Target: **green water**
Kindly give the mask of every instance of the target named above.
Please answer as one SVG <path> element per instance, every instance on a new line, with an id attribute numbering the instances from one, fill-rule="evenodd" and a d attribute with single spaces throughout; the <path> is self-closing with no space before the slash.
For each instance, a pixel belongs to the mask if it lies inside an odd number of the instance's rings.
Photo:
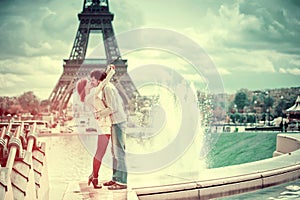
<path id="1" fill-rule="evenodd" d="M 276 144 L 277 136 L 278 132 L 243 132 L 241 133 L 213 133 L 209 134 L 206 138 L 205 144 L 209 147 L 209 151 L 207 155 L 207 164 L 209 168 L 214 168 L 251 162 L 269 158 L 273 157 L 273 153 L 276 149 Z M 227 200 L 263 200 L 261 199 L 273 200 L 300 199 L 300 183 L 299 179 L 292 182 L 290 182 L 276 186 L 238 195 L 231 196 L 220 198 L 218 199 Z M 289 132 L 290 135 L 294 133 Z"/>
<path id="2" fill-rule="evenodd" d="M 276 139 L 278 132 L 239 132 L 237 133 L 213 133 L 206 137 L 206 145 L 209 145 L 210 149 L 207 157 L 207 162 L 208 168 L 214 168 L 251 162 L 269 158 L 273 157 L 273 153 L 276 149 Z"/>
<path id="3" fill-rule="evenodd" d="M 252 192 L 236 195 L 227 197 L 219 198 L 218 200 L 269 200 L 299 200 L 300 198 L 300 181 L 298 178 L 298 180 L 279 185 L 277 186 L 266 188 Z"/>

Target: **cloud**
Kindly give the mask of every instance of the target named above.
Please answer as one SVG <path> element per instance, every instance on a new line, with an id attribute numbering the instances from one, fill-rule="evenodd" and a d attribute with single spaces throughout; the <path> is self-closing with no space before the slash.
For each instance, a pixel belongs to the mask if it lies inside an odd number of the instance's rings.
<path id="1" fill-rule="evenodd" d="M 60 58 L 53 60 L 49 57 L 43 56 L 45 57 L 35 57 L 31 58 L 21 57 L 17 57 L 13 59 L 0 60 L 0 93 L 3 95 L 13 96 L 17 96 L 27 91 L 34 91 L 35 94 L 41 98 L 47 98 L 54 87 L 59 78 L 63 71 L 62 62 Z"/>
<path id="2" fill-rule="evenodd" d="M 288 73 L 294 75 L 300 75 L 300 69 L 298 68 L 280 68 L 279 71 L 281 73 L 287 74 Z"/>
<path id="3" fill-rule="evenodd" d="M 225 68 L 220 67 L 219 66 L 218 71 L 220 74 L 220 75 L 224 76 L 233 74 L 229 71 L 229 70 Z"/>
<path id="4" fill-rule="evenodd" d="M 116 33 L 121 33 L 141 26 L 146 23 L 144 23 L 144 19 L 143 17 L 144 15 L 140 8 L 141 4 L 140 3 L 136 1 L 131 1 L 115 0 L 109 2 L 110 4 L 110 11 L 115 14 L 115 18 L 113 22 L 112 22 L 114 27 L 116 31 Z"/>
<path id="5" fill-rule="evenodd" d="M 254 37 L 251 37 L 259 42 L 266 42 L 262 44 L 270 43 L 269 49 L 275 49 L 280 52 L 286 52 L 287 48 L 282 48 L 282 44 L 290 48 L 294 46 L 299 46 L 300 42 L 297 38 L 300 30 L 299 26 L 296 25 L 299 21 L 300 15 L 298 11 L 300 7 L 293 5 L 292 1 L 255 1 L 255 3 L 246 3 L 246 1 L 240 5 L 241 12 L 250 15 L 256 16 L 257 20 L 258 18 L 261 24 L 258 30 L 251 33 Z M 299 48 L 297 52 L 299 53 Z"/>
<path id="6" fill-rule="evenodd" d="M 130 70 L 134 70 L 137 67 L 148 65 L 159 65 L 164 66 L 171 69 L 186 73 L 190 71 L 189 68 L 193 70 L 193 66 L 192 66 L 183 58 L 179 56 L 181 55 L 172 54 L 172 52 L 168 52 L 164 50 L 160 49 L 150 48 L 146 48 L 144 49 L 139 49 L 126 53 L 128 54 L 122 54 L 124 58 L 128 59 L 130 67 L 129 71 Z"/>
<path id="7" fill-rule="evenodd" d="M 17 82 L 18 83 L 23 83 L 24 81 L 25 80 L 21 77 L 15 74 L 0 74 L 0 78 L 1 82 L 0 87 L 1 89 L 6 90 L 8 88 L 13 88 L 18 86 Z"/>
<path id="8" fill-rule="evenodd" d="M 300 67 L 300 59 L 298 56 L 298 59 L 292 59 L 294 58 L 290 59 L 289 64 L 293 65 L 298 66 Z"/>
<path id="9" fill-rule="evenodd" d="M 62 66 L 62 60 L 60 59 L 51 59 L 51 57 L 42 56 L 40 57 L 29 58 L 23 57 L 18 57 L 14 59 L 12 59 L 0 60 L 0 70 L 1 74 L 8 74 L 8 73 L 20 75 L 25 75 L 32 74 L 36 75 L 39 74 L 41 75 L 46 74 L 46 75 L 51 74 L 56 74 L 60 72 L 61 72 Z"/>
<path id="10" fill-rule="evenodd" d="M 197 19 L 198 24 L 192 27 L 198 35 L 201 35 L 201 40 L 198 42 L 207 43 L 208 48 L 218 47 L 220 48 L 224 47 L 259 50 L 269 49 L 284 53 L 291 53 L 291 52 L 299 54 L 300 50 L 299 49 L 300 42 L 298 38 L 300 30 L 299 22 L 300 15 L 288 2 L 276 4 L 270 1 L 250 1 L 252 2 L 245 1 L 231 2 L 227 1 L 217 6 L 208 8 L 205 15 Z"/>
<path id="11" fill-rule="evenodd" d="M 45 55 L 57 55 L 67 51 L 66 47 L 70 48 L 68 41 L 72 41 L 72 37 L 69 37 L 68 22 L 68 18 L 63 18 L 61 16 L 56 15 L 54 11 L 44 5 L 40 8 L 38 4 L 32 4 L 31 6 L 19 5 L 17 8 L 9 4 L 5 7 L 12 12 L 10 12 L 2 18 L 0 26 L 2 30 L 0 40 L 0 45 L 5 47 L 6 51 L 1 51 L 0 56 L 3 57 L 28 56 Z M 52 21 L 48 21 L 51 16 L 54 16 Z M 74 37 L 76 29 L 75 29 L 72 35 Z M 35 11 L 31 12 L 33 8 Z M 66 29 L 68 30 L 67 33 L 66 35 Z"/>
<path id="12" fill-rule="evenodd" d="M 232 3 L 228 1 L 208 9 L 203 17 L 198 19 L 198 26 L 191 27 L 183 30 L 185 34 L 189 36 L 202 46 L 214 62 L 220 74 L 224 76 L 233 78 L 243 74 L 253 78 L 259 73 L 265 73 L 266 80 L 272 73 L 272 76 L 286 68 L 288 72 L 292 72 L 290 69 L 294 69 L 293 74 L 297 74 L 297 67 L 300 60 L 299 55 L 300 51 L 299 44 L 299 22 L 299 12 L 291 12 L 291 10 L 298 10 L 287 2 L 278 4 L 268 1 L 260 2 L 262 1 L 240 1 Z"/>
<path id="13" fill-rule="evenodd" d="M 300 14 L 298 1 L 284 1 L 280 0 L 264 1 L 222 1 L 218 0 L 214 1 L 205 0 L 197 1 L 188 0 L 184 2 L 170 0 L 160 1 L 156 0 L 150 1 L 140 1 L 136 0 L 128 1 L 115 0 L 110 2 L 110 11 L 115 14 L 113 25 L 118 40 L 118 35 L 136 28 L 145 27 L 155 27 L 168 29 L 188 37 L 206 52 L 215 66 L 206 69 L 218 68 L 212 73 L 218 73 L 226 79 L 228 88 L 240 86 L 241 80 L 235 78 L 241 75 L 245 76 L 244 80 L 249 80 L 244 87 L 255 83 L 250 83 L 259 73 L 264 74 L 262 81 L 254 84 L 264 84 L 264 79 L 272 79 L 276 75 L 276 84 L 280 85 L 282 81 L 279 75 L 292 76 L 289 80 L 293 80 L 293 84 L 300 85 L 300 81 L 293 76 L 299 74 L 300 58 L 300 42 L 299 38 L 300 30 Z M 41 93 L 50 93 L 62 73 L 62 60 L 68 57 L 71 50 L 79 23 L 77 16 L 81 11 L 83 1 L 61 1 L 57 0 L 45 1 L 28 0 L 15 2 L 15 1 L 0 1 L 0 46 L 2 50 L 0 54 L 0 69 L 2 86 L 5 81 L 9 90 L 1 90 L 1 94 L 15 93 L 33 88 Z M 197 79 L 192 75 L 196 73 L 186 59 L 178 55 L 156 49 L 151 51 L 134 52 L 122 56 L 130 62 L 128 70 L 132 70 L 136 66 L 153 63 L 165 65 L 177 71 L 192 80 Z M 146 42 L 179 49 L 185 47 L 183 43 L 172 37 L 150 37 L 133 38 L 131 45 L 137 46 Z M 184 51 L 189 55 L 189 59 L 198 57 L 188 46 Z M 131 49 L 130 45 L 126 46 L 118 41 L 121 50 Z M 39 81 L 41 78 L 50 82 L 46 83 Z"/>
<path id="14" fill-rule="evenodd" d="M 21 95 L 21 94 L 29 91 L 33 91 L 36 96 L 41 99 L 45 99 L 49 97 L 51 91 L 50 88 L 54 89 L 56 81 L 58 81 L 58 76 L 49 74 L 50 75 L 40 74 L 41 75 L 32 74 L 24 75 L 20 76 L 16 74 L 6 73 L 8 74 L 0 74 L 0 92 L 2 96 L 17 96 Z"/>

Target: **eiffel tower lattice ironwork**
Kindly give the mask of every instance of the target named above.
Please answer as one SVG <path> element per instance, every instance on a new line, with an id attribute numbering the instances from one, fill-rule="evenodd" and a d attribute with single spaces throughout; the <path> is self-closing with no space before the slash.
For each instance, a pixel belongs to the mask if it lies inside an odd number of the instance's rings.
<path id="1" fill-rule="evenodd" d="M 54 89 L 50 95 L 49 100 L 51 104 L 51 110 L 61 111 L 66 108 L 71 97 L 77 80 L 82 77 L 89 75 L 90 71 L 96 68 L 105 68 L 108 64 L 113 63 L 116 67 L 116 72 L 112 80 L 118 89 L 126 105 L 138 92 L 127 72 L 127 60 L 122 59 L 121 56 L 114 33 L 112 23 L 114 16 L 109 10 L 108 0 L 84 0 L 82 12 L 77 15 L 80 23 L 70 55 L 69 59 L 64 59 L 63 68 L 63 73 L 60 78 Z M 102 35 L 104 48 L 105 49 L 106 59 L 85 59 L 88 45 L 89 38 L 91 31 L 96 31 Z"/>

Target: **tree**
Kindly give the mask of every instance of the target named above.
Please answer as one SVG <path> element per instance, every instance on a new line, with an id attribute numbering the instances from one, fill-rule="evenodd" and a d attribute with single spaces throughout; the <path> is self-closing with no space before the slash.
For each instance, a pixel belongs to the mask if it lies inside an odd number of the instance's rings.
<path id="1" fill-rule="evenodd" d="M 284 116 L 284 113 L 283 113 L 287 106 L 286 106 L 287 104 L 285 100 L 281 99 L 277 104 L 276 106 L 275 104 L 275 108 L 274 113 L 275 117 L 279 117 Z"/>
<path id="2" fill-rule="evenodd" d="M 28 91 L 30 92 L 26 92 L 17 98 L 20 104 L 24 111 L 25 112 L 29 112 L 34 115 L 36 115 L 39 111 L 39 101 L 37 97 L 36 97 L 32 91 Z"/>
<path id="3" fill-rule="evenodd" d="M 238 110 L 243 110 L 245 106 L 248 106 L 249 104 L 249 100 L 247 95 L 244 91 L 240 91 L 236 93 L 235 97 L 234 102 L 237 107 Z"/>
<path id="4" fill-rule="evenodd" d="M 51 102 L 48 100 L 42 100 L 40 103 L 40 111 L 43 112 L 50 112 L 50 108 Z"/>
<path id="5" fill-rule="evenodd" d="M 8 111 L 12 116 L 17 115 L 23 112 L 24 112 L 21 105 L 17 103 L 18 104 L 10 105 L 10 108 L 9 106 Z"/>
<path id="6" fill-rule="evenodd" d="M 264 100 L 264 104 L 266 108 L 268 108 L 272 107 L 274 103 L 274 100 L 271 96 L 267 96 Z"/>
<path id="7" fill-rule="evenodd" d="M 0 97 L 0 116 L 3 116 L 7 110 L 7 106 L 6 97 Z"/>

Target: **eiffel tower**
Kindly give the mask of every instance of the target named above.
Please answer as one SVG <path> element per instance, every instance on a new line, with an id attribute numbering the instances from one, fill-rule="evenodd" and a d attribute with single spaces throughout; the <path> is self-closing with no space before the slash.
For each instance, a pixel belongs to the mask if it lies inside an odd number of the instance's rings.
<path id="1" fill-rule="evenodd" d="M 65 110 L 71 97 L 77 81 L 79 78 L 89 76 L 90 71 L 96 68 L 105 68 L 108 64 L 113 63 L 116 67 L 116 72 L 112 80 L 113 84 L 115 84 L 119 91 L 123 99 L 125 104 L 128 104 L 129 102 L 138 92 L 127 72 L 127 60 L 122 59 L 121 56 L 114 33 L 112 23 L 114 16 L 109 10 L 108 0 L 84 0 L 82 12 L 77 15 L 80 22 L 72 49 L 70 55 L 69 59 L 64 59 L 63 68 L 63 73 L 60 78 L 54 89 L 50 95 L 49 100 L 51 104 L 51 111 L 55 110 L 61 112 L 64 108 Z M 88 45 L 89 38 L 91 31 L 102 34 L 104 49 L 105 49 L 106 59 L 85 59 Z"/>

